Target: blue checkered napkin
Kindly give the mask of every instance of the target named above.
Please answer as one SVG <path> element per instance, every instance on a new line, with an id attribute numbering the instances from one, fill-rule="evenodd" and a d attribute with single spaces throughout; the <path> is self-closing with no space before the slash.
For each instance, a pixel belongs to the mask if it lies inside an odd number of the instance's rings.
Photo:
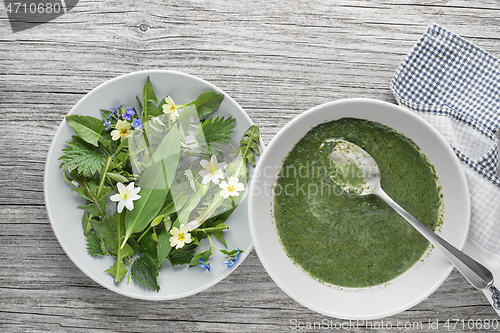
<path id="1" fill-rule="evenodd" d="M 500 126 L 500 63 L 498 59 L 449 31 L 437 25 L 432 25 L 423 36 L 397 70 L 391 82 L 391 88 L 399 104 L 403 105 L 413 110 L 448 117 L 451 126 L 455 127 L 454 136 L 450 142 L 458 157 L 466 164 L 495 185 L 500 186 L 500 178 L 496 174 L 498 142 L 495 133 Z"/>
<path id="2" fill-rule="evenodd" d="M 391 82 L 391 89 L 398 103 L 414 111 L 437 129 L 450 144 L 463 164 L 469 187 L 471 198 L 471 223 L 468 240 L 464 250 L 468 254 L 488 267 L 492 272 L 496 281 L 500 281 L 500 178 L 497 174 L 498 138 L 494 135 L 500 126 L 500 61 L 466 40 L 437 25 L 432 25 L 413 48 L 396 71 Z M 493 287 L 483 291 L 500 316 L 500 292 Z"/>
<path id="3" fill-rule="evenodd" d="M 469 242 L 492 255 L 500 257 L 500 178 L 497 174 L 498 141 L 495 132 L 500 128 L 500 64 L 499 60 L 464 39 L 437 25 L 432 25 L 413 48 L 396 71 L 391 82 L 391 89 L 399 104 L 414 111 L 434 126 L 448 141 L 463 164 L 470 188 L 472 211 Z M 500 267 L 498 259 L 492 266 Z M 497 281 L 500 281 L 500 268 L 497 274 Z"/>

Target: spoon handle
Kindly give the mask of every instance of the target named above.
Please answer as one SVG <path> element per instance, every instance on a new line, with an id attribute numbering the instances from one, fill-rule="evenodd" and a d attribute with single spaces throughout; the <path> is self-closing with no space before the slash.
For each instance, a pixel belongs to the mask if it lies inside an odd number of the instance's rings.
<path id="1" fill-rule="evenodd" d="M 400 206 L 393 200 L 378 186 L 377 190 L 374 193 L 388 204 L 414 227 L 418 231 L 433 245 L 441 251 L 447 258 L 462 274 L 476 289 L 485 289 L 489 287 L 493 284 L 493 277 L 491 272 L 485 267 L 462 252 L 450 244 L 427 227 L 415 218 Z"/>
<path id="2" fill-rule="evenodd" d="M 492 284 L 491 286 L 487 288 L 482 290 L 499 316 L 500 316 L 500 291 Z"/>

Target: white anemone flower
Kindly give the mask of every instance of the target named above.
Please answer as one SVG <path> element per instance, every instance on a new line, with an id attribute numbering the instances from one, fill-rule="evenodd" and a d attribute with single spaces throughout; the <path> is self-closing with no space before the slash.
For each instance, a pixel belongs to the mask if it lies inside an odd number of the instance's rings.
<path id="1" fill-rule="evenodd" d="M 112 140 L 116 141 L 117 140 L 121 138 L 122 140 L 132 135 L 131 126 L 132 125 L 128 122 L 123 120 L 118 120 L 114 130 L 111 132 Z"/>
<path id="2" fill-rule="evenodd" d="M 163 104 L 162 108 L 164 113 L 168 115 L 169 115 L 169 119 L 173 121 L 180 116 L 179 115 L 178 109 L 174 102 L 170 96 L 167 96 L 165 99 L 165 104 Z"/>
<path id="3" fill-rule="evenodd" d="M 120 214 L 125 206 L 130 212 L 134 208 L 133 201 L 142 197 L 138 195 L 141 189 L 140 187 L 134 188 L 134 182 L 129 183 L 128 186 L 126 186 L 118 181 L 117 185 L 118 193 L 110 197 L 111 201 L 118 202 L 117 210 Z"/>
<path id="4" fill-rule="evenodd" d="M 199 173 L 200 176 L 203 177 L 202 184 L 206 184 L 211 181 L 215 184 L 219 184 L 219 180 L 224 178 L 223 170 L 225 169 L 227 165 L 225 162 L 217 163 L 217 159 L 216 155 L 212 155 L 210 161 L 204 160 L 200 160 L 200 164 L 203 168 Z"/>
<path id="5" fill-rule="evenodd" d="M 240 183 L 237 177 L 233 176 L 228 179 L 228 182 L 224 181 L 218 186 L 223 190 L 221 190 L 220 195 L 225 199 L 226 199 L 230 196 L 239 196 L 239 192 L 244 191 L 245 188 L 243 183 Z"/>
<path id="6" fill-rule="evenodd" d="M 191 243 L 192 239 L 187 226 L 183 224 L 178 227 L 180 228 L 174 227 L 170 230 L 170 234 L 172 235 L 169 239 L 169 240 L 171 247 L 175 247 L 177 249 L 181 248 L 186 244 L 187 244 Z"/>

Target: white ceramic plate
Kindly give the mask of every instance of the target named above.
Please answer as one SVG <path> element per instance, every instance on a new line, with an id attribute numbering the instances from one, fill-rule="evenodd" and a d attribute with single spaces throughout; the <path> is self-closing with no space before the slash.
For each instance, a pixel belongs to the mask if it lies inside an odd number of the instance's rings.
<path id="1" fill-rule="evenodd" d="M 256 251 L 266 270 L 276 283 L 290 296 L 303 305 L 322 314 L 344 319 L 373 319 L 385 317 L 408 309 L 423 300 L 439 287 L 452 270 L 452 266 L 437 249 L 430 250 L 425 259 L 400 276 L 384 285 L 367 288 L 342 288 L 319 282 L 311 277 L 292 262 L 285 252 L 278 235 L 273 215 L 273 188 L 283 160 L 298 141 L 312 128 L 321 123 L 346 117 L 361 118 L 381 123 L 403 133 L 418 145 L 434 166 L 443 190 L 444 202 L 444 219 L 440 235 L 458 248 L 462 248 L 466 241 L 470 219 L 470 202 L 467 182 L 460 164 L 454 153 L 445 140 L 437 131 L 421 118 L 406 109 L 389 103 L 366 99 L 354 99 L 332 102 L 318 106 L 296 117 L 275 136 L 262 155 L 251 183 L 249 203 L 250 228 Z"/>
<path id="2" fill-rule="evenodd" d="M 58 159 L 62 154 L 62 150 L 74 134 L 73 129 L 63 121 L 59 127 L 50 146 L 46 162 L 44 182 L 45 201 L 49 219 L 54 232 L 62 248 L 78 268 L 95 281 L 108 289 L 124 295 L 140 299 L 161 300 L 180 298 L 202 291 L 217 283 L 232 272 L 244 259 L 252 249 L 252 242 L 249 230 L 246 198 L 245 196 L 226 223 L 231 228 L 224 234 L 229 249 L 238 248 L 244 250 L 237 265 L 230 268 L 223 266 L 221 256 L 214 252 L 211 273 L 196 266 L 188 270 L 187 265 L 172 267 L 167 260 L 160 271 L 158 283 L 161 288 L 160 292 L 147 290 L 132 281 L 128 285 L 126 276 L 120 283 L 115 284 L 111 275 L 104 272 L 114 263 L 114 258 L 109 256 L 93 258 L 87 253 L 86 241 L 81 224 L 83 211 L 75 207 L 86 203 L 78 197 L 71 187 L 63 178 Z M 223 93 L 220 89 L 209 83 L 193 76 L 177 72 L 161 70 L 152 70 L 132 73 L 115 78 L 97 87 L 81 99 L 68 114 L 89 115 L 100 118 L 100 109 L 110 109 L 115 106 L 120 105 L 139 108 L 136 96 L 142 97 L 142 90 L 149 75 L 157 96 L 161 98 L 170 94 L 177 104 L 188 103 L 197 98 L 199 94 L 211 90 Z M 219 116 L 231 116 L 237 120 L 233 138 L 240 138 L 253 122 L 244 111 L 232 98 L 225 94 L 225 98 L 215 114 Z"/>

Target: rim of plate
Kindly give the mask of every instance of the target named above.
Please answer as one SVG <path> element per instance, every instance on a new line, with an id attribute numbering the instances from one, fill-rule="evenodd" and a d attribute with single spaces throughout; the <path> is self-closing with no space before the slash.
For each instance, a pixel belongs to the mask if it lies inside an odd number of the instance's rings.
<path id="1" fill-rule="evenodd" d="M 269 161 L 274 168 L 276 159 L 280 158 L 279 170 L 283 160 L 296 143 L 312 128 L 322 123 L 347 117 L 366 119 L 355 115 L 344 114 L 338 111 L 343 107 L 347 108 L 357 105 L 371 105 L 388 109 L 392 112 L 402 113 L 402 117 L 406 117 L 417 125 L 428 130 L 433 138 L 439 140 L 440 149 L 444 150 L 447 154 L 446 159 L 450 158 L 454 173 L 460 178 L 455 180 L 460 189 L 465 211 L 463 225 L 459 239 L 453 239 L 455 247 L 462 249 L 466 242 L 470 225 L 470 216 L 471 212 L 469 191 L 465 173 L 458 159 L 452 149 L 442 135 L 421 117 L 402 107 L 388 102 L 365 98 L 352 98 L 339 100 L 325 103 L 312 108 L 295 117 L 278 132 L 267 146 L 260 159 L 251 182 L 249 196 L 249 214 L 250 230 L 256 252 L 265 269 L 277 285 L 288 295 L 299 303 L 312 310 L 324 315 L 350 320 L 366 320 L 383 318 L 406 310 L 419 303 L 429 296 L 446 280 L 453 268 L 452 264 L 436 248 L 425 258 L 422 265 L 414 265 L 410 270 L 384 285 L 367 288 L 345 288 L 326 284 L 318 281 L 311 277 L 299 267 L 286 255 L 278 235 L 272 214 L 274 202 L 272 194 L 261 195 L 263 186 L 258 184 L 266 178 L 264 169 Z M 364 298 L 359 295 L 373 295 L 378 292 L 400 286 L 407 280 L 406 274 L 414 274 L 420 270 L 425 263 L 431 261 L 434 267 L 436 261 L 442 265 L 440 273 L 426 287 L 423 293 L 393 308 L 375 308 L 371 313 L 358 313 L 350 310 L 339 310 L 339 306 L 327 307 L 306 297 L 297 291 L 298 285 L 291 285 L 290 280 L 294 278 L 304 286 L 326 292 L 320 296 L 349 295 L 358 302 Z M 260 238 L 258 228 L 264 226 L 268 232 L 274 233 L 271 237 L 272 245 L 264 244 L 265 240 Z M 269 178 L 271 185 L 266 185 L 266 189 L 272 188 L 276 180 L 276 174 Z M 286 265 L 278 268 L 274 266 L 279 258 Z M 278 253 L 265 253 L 270 248 L 274 249 Z M 264 209 L 256 210 L 263 205 L 271 207 Z M 287 134 L 293 131 L 293 141 Z M 410 135 L 403 133 L 411 139 L 417 141 Z M 390 126 L 374 119 L 368 119 L 374 121 Z M 445 209 L 445 218 L 443 225 L 447 222 Z M 308 125 L 300 125 L 303 121 Z M 262 223 L 262 218 L 267 220 Z M 286 277 L 282 275 L 289 273 Z M 325 114 L 330 111 L 329 115 Z"/>
<path id="2" fill-rule="evenodd" d="M 49 190 L 48 178 L 49 168 L 49 162 L 54 154 L 59 152 L 55 150 L 56 139 L 60 134 L 66 124 L 65 117 L 59 125 L 53 136 L 47 155 L 44 170 L 44 200 L 48 217 L 53 231 L 59 244 L 70 259 L 84 274 L 103 287 L 119 294 L 133 298 L 148 300 L 168 300 L 177 299 L 193 295 L 205 290 L 220 282 L 235 270 L 246 258 L 253 248 L 253 243 L 251 239 L 249 245 L 242 253 L 237 263 L 222 274 L 208 283 L 192 290 L 171 296 L 143 295 L 122 290 L 115 285 L 111 286 L 107 284 L 98 277 L 93 274 L 86 266 L 82 265 L 64 244 L 63 240 L 57 229 L 49 204 L 48 194 Z M 65 116 L 73 114 L 78 107 L 98 91 L 117 82 L 134 76 L 153 75 L 175 75 L 197 81 L 202 84 L 207 86 L 207 88 L 224 94 L 224 99 L 230 102 L 250 124 L 254 124 L 252 120 L 239 104 L 229 95 L 213 84 L 193 75 L 177 71 L 158 69 L 150 69 L 131 72 L 110 79 L 98 85 L 83 96 L 70 110 Z M 246 191 L 239 206 L 244 203 L 248 206 L 244 201 L 248 196 Z M 261 139 L 261 152 L 265 147 Z"/>

